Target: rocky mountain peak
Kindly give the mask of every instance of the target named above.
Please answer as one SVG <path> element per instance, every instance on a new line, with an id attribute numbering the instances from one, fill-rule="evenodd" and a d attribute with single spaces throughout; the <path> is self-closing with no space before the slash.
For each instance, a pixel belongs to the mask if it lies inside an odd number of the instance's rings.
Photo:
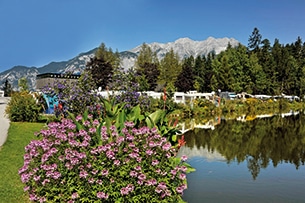
<path id="1" fill-rule="evenodd" d="M 13 85 L 14 89 L 17 89 L 18 85 L 18 80 L 23 77 L 27 78 L 29 83 L 29 87 L 34 90 L 36 86 L 36 75 L 49 72 L 50 73 L 62 73 L 69 72 L 78 73 L 82 72 L 85 68 L 87 63 L 94 55 L 97 49 L 97 47 L 85 53 L 82 53 L 75 57 L 67 61 L 55 62 L 50 62 L 49 64 L 39 68 L 35 67 L 16 66 L 4 72 L 0 73 L 0 90 L 3 85 L 6 79 Z M 194 57 L 206 55 L 212 52 L 218 54 L 226 49 L 229 43 L 234 47 L 240 43 L 238 41 L 232 38 L 219 38 L 209 37 L 205 40 L 201 41 L 196 41 L 186 37 L 183 38 L 180 38 L 172 42 L 164 43 L 152 42 L 154 43 L 147 44 L 152 50 L 154 53 L 155 51 L 160 61 L 172 48 L 178 55 L 181 60 L 187 57 L 194 56 Z M 140 52 L 142 44 L 128 51 L 120 52 L 121 62 L 123 68 L 126 69 L 133 67 L 138 55 Z"/>

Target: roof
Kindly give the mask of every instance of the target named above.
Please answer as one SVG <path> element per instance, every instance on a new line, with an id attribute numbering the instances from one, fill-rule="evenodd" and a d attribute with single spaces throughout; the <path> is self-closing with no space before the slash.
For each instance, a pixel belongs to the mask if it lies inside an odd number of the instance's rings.
<path id="1" fill-rule="evenodd" d="M 39 74 L 35 77 L 38 79 L 45 78 L 62 78 L 73 79 L 77 79 L 81 76 L 78 74 L 71 74 L 55 73 L 42 73 L 44 74 Z"/>

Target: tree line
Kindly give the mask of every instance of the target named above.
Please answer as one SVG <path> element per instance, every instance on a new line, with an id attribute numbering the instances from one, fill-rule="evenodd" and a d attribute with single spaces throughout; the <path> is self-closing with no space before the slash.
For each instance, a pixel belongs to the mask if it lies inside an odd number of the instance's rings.
<path id="1" fill-rule="evenodd" d="M 87 65 L 86 70 L 92 73 L 97 86 L 105 89 L 111 86 L 115 80 L 121 77 L 122 72 L 132 74 L 132 77 L 125 77 L 133 80 L 138 86 L 139 91 L 161 91 L 165 88 L 169 91 L 179 91 L 186 92 L 192 90 L 196 90 L 199 92 L 223 91 L 246 92 L 250 94 L 261 94 L 276 95 L 280 94 L 295 95 L 301 96 L 305 95 L 305 44 L 299 36 L 294 43 L 284 45 L 276 38 L 272 46 L 268 39 L 263 39 L 258 28 L 254 29 L 248 40 L 248 47 L 241 44 L 235 47 L 228 44 L 226 50 L 217 55 L 213 51 L 207 55 L 197 56 L 192 56 L 182 59 L 171 49 L 160 61 L 157 57 L 157 53 L 152 51 L 148 45 L 143 43 L 136 61 L 134 67 L 127 71 L 120 68 L 120 59 L 118 51 L 113 52 L 111 48 L 107 48 L 103 42 L 94 56 Z"/>

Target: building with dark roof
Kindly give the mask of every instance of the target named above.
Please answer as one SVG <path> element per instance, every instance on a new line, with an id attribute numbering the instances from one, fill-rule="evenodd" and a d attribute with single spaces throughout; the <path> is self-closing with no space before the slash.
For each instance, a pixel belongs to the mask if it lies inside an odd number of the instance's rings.
<path id="1" fill-rule="evenodd" d="M 72 84 L 70 83 L 75 82 L 79 79 L 80 75 L 72 74 L 51 73 L 44 73 L 42 74 L 38 74 L 36 77 L 36 89 L 37 91 L 41 91 L 44 87 L 48 86 L 52 86 L 55 82 L 67 82 L 67 84 Z"/>

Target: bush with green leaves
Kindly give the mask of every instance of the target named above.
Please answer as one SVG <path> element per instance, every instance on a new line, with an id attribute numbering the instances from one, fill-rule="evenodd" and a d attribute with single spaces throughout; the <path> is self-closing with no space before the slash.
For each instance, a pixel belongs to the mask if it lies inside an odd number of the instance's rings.
<path id="1" fill-rule="evenodd" d="M 86 114 L 70 119 L 63 118 L 60 122 L 49 123 L 48 128 L 40 131 L 41 139 L 32 141 L 25 149 L 24 166 L 18 171 L 25 186 L 24 190 L 28 192 L 30 200 L 37 202 L 183 202 L 182 195 L 187 186 L 186 173 L 191 172 L 192 168 L 185 162 L 186 156 L 176 157 L 177 150 L 160 132 L 157 128 L 150 128 L 146 126 L 137 127 L 135 123 L 126 119 L 123 126 L 118 128 L 114 125 L 107 126 L 105 119 L 94 119 L 93 116 Z M 140 117 L 134 118 L 125 114 L 125 118 L 136 121 Z M 147 122 L 155 120 L 151 117 Z M 114 117 L 120 119 L 123 115 Z"/>
<path id="2" fill-rule="evenodd" d="M 23 91 L 19 92 L 16 92 L 12 94 L 10 100 L 7 105 L 5 112 L 10 120 L 10 121 L 17 122 L 35 122 L 39 120 L 40 114 L 42 107 L 41 105 L 36 102 L 35 96 L 31 94 L 27 91 Z"/>

